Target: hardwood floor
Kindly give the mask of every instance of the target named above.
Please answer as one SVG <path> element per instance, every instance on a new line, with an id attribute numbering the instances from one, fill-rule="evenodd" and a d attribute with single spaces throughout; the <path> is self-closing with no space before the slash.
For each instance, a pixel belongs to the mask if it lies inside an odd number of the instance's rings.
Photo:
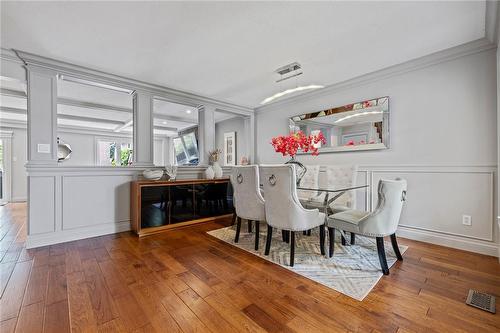
<path id="1" fill-rule="evenodd" d="M 492 314 L 464 305 L 468 288 L 473 288 L 500 296 L 500 266 L 495 258 L 403 239 L 399 243 L 409 245 L 403 260 L 391 268 L 391 275 L 383 277 L 362 303 L 208 236 L 205 231 L 222 226 L 214 222 L 137 239 L 131 232 L 99 237 L 30 250 L 25 250 L 26 226 L 26 205 L 10 204 L 0 208 L 0 273 L 1 277 L 0 332 L 170 332 L 401 332 L 500 332 L 500 314 Z"/>

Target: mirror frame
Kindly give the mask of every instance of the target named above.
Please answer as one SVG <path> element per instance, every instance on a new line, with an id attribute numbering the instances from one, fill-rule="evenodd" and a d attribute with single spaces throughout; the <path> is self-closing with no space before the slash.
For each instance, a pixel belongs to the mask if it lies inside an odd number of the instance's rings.
<path id="1" fill-rule="evenodd" d="M 368 144 L 352 146 L 323 147 L 319 148 L 319 153 L 342 152 L 370 151 L 390 149 L 390 132 L 389 128 L 390 124 L 390 100 L 389 96 L 382 96 L 336 107 L 299 115 L 289 118 L 289 126 L 290 132 L 296 132 L 296 121 L 300 121 L 306 119 L 311 119 L 329 116 L 335 114 L 357 110 L 361 110 L 365 108 L 363 105 L 367 103 L 373 103 L 386 98 L 387 108 L 383 107 L 382 122 L 382 143 L 374 145 Z M 300 151 L 296 154 L 301 155 L 308 154 Z"/>

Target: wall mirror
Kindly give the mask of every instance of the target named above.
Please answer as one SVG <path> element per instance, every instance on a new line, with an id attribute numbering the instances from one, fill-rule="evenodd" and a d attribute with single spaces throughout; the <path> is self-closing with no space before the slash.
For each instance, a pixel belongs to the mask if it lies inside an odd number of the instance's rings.
<path id="1" fill-rule="evenodd" d="M 332 152 L 355 151 L 385 149 L 389 148 L 389 97 L 386 96 L 333 108 L 315 112 L 300 115 L 290 118 L 290 128 L 291 132 L 301 131 L 308 135 L 322 132 L 326 140 L 326 144 L 318 143 L 318 148 L 323 152 Z"/>

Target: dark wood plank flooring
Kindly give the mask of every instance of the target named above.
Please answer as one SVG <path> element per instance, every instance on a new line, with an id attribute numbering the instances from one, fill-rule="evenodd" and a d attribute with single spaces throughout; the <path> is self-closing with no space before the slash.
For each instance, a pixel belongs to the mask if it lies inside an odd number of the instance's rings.
<path id="1" fill-rule="evenodd" d="M 362 303 L 211 237 L 204 232 L 223 226 L 231 221 L 199 225 L 139 239 L 130 233 L 110 235 L 29 250 L 25 249 L 26 229 L 26 204 L 10 204 L 0 208 L 0 332 L 217 332 L 487 332 L 500 332 L 500 314 L 491 314 L 466 306 L 464 302 L 469 287 L 500 296 L 500 265 L 495 258 L 404 239 L 399 243 L 409 245 L 403 260 L 392 267 L 390 276 L 384 276 Z"/>

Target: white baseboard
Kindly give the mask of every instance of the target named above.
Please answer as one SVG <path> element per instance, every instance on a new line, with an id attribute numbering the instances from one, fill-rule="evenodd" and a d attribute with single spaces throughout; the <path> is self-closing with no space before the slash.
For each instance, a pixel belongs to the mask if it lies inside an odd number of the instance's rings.
<path id="1" fill-rule="evenodd" d="M 8 202 L 14 203 L 25 202 L 27 201 L 27 197 L 12 197 L 10 201 Z"/>
<path id="2" fill-rule="evenodd" d="M 499 244 L 490 242 L 472 239 L 429 231 L 400 226 L 397 232 L 398 236 L 410 239 L 429 243 L 473 252 L 492 256 L 499 257 Z"/>
<path id="3" fill-rule="evenodd" d="M 105 235 L 110 234 L 128 231 L 131 229 L 130 225 L 130 221 L 122 221 L 120 222 L 81 228 L 43 234 L 31 235 L 27 235 L 26 248 L 28 249 L 61 243 Z"/>

